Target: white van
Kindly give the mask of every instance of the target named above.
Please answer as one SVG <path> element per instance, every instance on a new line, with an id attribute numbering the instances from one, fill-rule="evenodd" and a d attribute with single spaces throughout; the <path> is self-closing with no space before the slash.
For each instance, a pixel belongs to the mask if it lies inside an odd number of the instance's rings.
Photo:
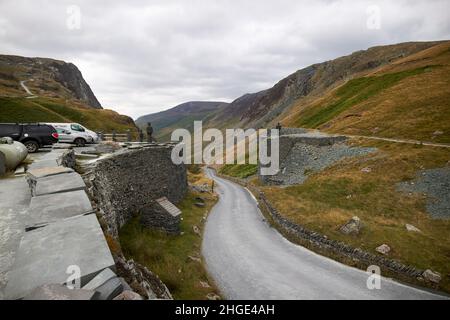
<path id="1" fill-rule="evenodd" d="M 81 147 L 88 143 L 94 143 L 98 142 L 98 135 L 94 132 L 77 123 L 46 123 L 53 126 L 57 131 L 59 135 L 59 142 L 66 143 L 73 143 L 80 147 Z"/>

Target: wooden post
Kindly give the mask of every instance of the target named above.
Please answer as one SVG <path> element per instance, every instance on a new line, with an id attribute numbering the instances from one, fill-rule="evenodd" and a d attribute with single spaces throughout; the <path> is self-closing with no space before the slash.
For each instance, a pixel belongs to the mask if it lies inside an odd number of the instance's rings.
<path id="1" fill-rule="evenodd" d="M 132 138 L 130 129 L 127 129 L 127 141 L 130 142 L 131 142 Z"/>
<path id="2" fill-rule="evenodd" d="M 112 141 L 116 142 L 116 132 L 113 128 L 112 135 Z"/>

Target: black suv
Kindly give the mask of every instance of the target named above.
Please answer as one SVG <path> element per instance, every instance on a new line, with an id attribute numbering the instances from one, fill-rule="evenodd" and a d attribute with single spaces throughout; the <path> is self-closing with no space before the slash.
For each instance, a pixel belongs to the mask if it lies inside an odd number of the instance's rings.
<path id="1" fill-rule="evenodd" d="M 24 144 L 27 148 L 30 153 L 36 152 L 40 148 L 46 145 L 51 145 L 58 142 L 58 134 L 55 128 L 49 125 L 36 123 L 33 124 L 29 123 L 24 124 L 4 123 L 0 123 L 0 137 L 9 137 Z"/>

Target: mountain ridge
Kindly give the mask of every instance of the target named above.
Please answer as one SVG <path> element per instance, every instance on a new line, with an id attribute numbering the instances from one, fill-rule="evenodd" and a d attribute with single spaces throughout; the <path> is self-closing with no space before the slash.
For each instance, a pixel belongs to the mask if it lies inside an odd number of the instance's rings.
<path id="1" fill-rule="evenodd" d="M 229 103 L 217 101 L 190 101 L 178 105 L 169 109 L 155 113 L 142 116 L 136 119 L 135 124 L 145 131 L 147 123 L 150 122 L 155 131 L 155 137 L 159 139 L 169 139 L 171 131 L 178 128 L 184 128 L 190 130 L 193 128 L 193 121 L 204 121 L 209 116 L 228 106 Z"/>
<path id="2" fill-rule="evenodd" d="M 278 122 L 291 126 L 298 126 L 303 123 L 293 118 L 297 116 L 301 117 L 304 115 L 301 110 L 319 102 L 334 94 L 334 90 L 354 79 L 364 82 L 363 78 L 386 68 L 413 55 L 441 46 L 449 45 L 450 41 L 442 41 L 418 42 L 408 42 L 383 46 L 377 46 L 357 51 L 345 56 L 312 65 L 296 71 L 279 81 L 272 87 L 255 93 L 245 94 L 239 97 L 224 107 L 211 112 L 204 117 L 204 127 L 215 127 L 220 129 L 236 127 L 245 128 L 257 128 L 274 126 Z M 386 117 L 396 114 L 395 105 L 391 109 L 387 110 Z M 430 130 L 442 130 L 442 124 L 429 126 Z M 398 79 L 398 84 L 402 84 L 410 78 L 407 74 L 404 79 Z M 382 84 L 375 95 L 381 95 L 385 89 Z M 326 123 L 317 122 L 326 131 Z M 350 99 L 348 106 L 351 110 L 351 103 L 358 100 Z M 441 90 L 444 94 L 449 90 L 441 86 Z M 365 84 L 361 83 L 362 89 L 366 90 Z M 417 76 L 425 76 L 420 72 Z M 410 129 L 415 129 L 413 124 Z M 337 112 L 332 114 L 338 116 Z M 422 138 L 417 136 L 411 138 Z M 176 124 L 172 123 L 172 128 Z M 326 121 L 334 120 L 331 118 Z"/>

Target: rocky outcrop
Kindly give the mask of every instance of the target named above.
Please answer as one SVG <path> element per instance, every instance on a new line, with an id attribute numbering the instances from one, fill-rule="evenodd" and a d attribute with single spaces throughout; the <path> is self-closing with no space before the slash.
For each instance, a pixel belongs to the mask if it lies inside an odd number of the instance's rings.
<path id="1" fill-rule="evenodd" d="M 131 259 L 127 261 L 122 255 L 116 259 L 116 266 L 119 272 L 134 291 L 143 296 L 149 299 L 173 299 L 168 289 L 162 281 L 152 272 L 143 266 Z"/>
<path id="2" fill-rule="evenodd" d="M 362 227 L 362 224 L 360 218 L 356 216 L 354 216 L 338 230 L 344 234 L 350 235 L 349 234 L 355 235 L 359 234 L 360 231 Z"/>
<path id="3" fill-rule="evenodd" d="M 118 231 L 125 223 L 138 214 L 152 215 L 155 200 L 164 197 L 176 205 L 184 196 L 188 188 L 185 164 L 177 165 L 173 164 L 171 157 L 172 145 L 166 144 L 150 144 L 143 147 L 121 150 L 103 159 L 98 160 L 87 179 L 91 196 L 97 204 L 101 215 L 107 227 L 107 232 L 114 237 L 118 237 Z M 172 220 L 167 226 L 168 229 L 173 230 Z M 143 219 L 148 222 L 151 217 Z"/>
<path id="4" fill-rule="evenodd" d="M 39 90 L 33 93 L 39 95 L 60 96 L 62 97 L 76 99 L 95 109 L 102 109 L 101 105 L 95 96 L 90 87 L 84 79 L 79 69 L 73 64 L 58 60 L 43 58 L 32 58 L 8 55 L 0 55 L 0 70 L 17 70 L 11 74 L 7 72 L 0 72 L 0 79 L 12 80 L 18 83 L 21 80 L 32 81 L 33 87 Z"/>
<path id="5" fill-rule="evenodd" d="M 51 64 L 50 68 L 55 68 L 57 72 L 54 73 L 55 80 L 71 91 L 76 99 L 80 100 L 84 102 L 93 108 L 102 109 L 102 107 L 100 103 L 95 96 L 90 87 L 84 79 L 80 71 L 75 65 L 71 63 L 66 63 L 56 62 Z"/>

